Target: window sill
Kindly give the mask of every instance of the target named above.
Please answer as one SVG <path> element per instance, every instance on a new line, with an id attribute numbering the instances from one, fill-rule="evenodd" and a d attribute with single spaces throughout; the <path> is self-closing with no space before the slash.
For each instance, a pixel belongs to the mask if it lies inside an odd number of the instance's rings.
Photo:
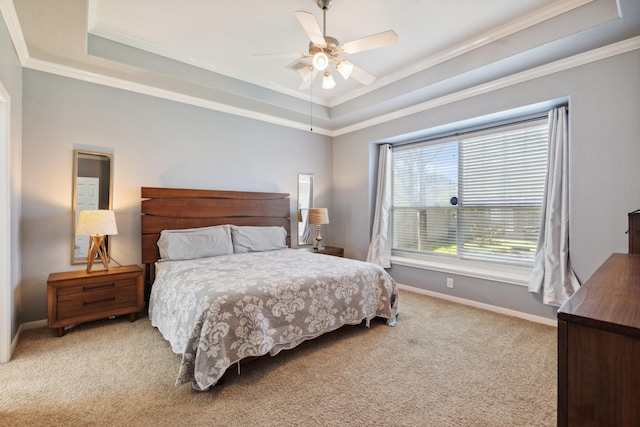
<path id="1" fill-rule="evenodd" d="M 396 254 L 391 256 L 391 264 L 442 272 L 500 282 L 522 286 L 527 286 L 531 276 L 531 269 L 522 267 L 513 267 L 459 260 L 436 257 L 413 257 L 407 254 Z"/>

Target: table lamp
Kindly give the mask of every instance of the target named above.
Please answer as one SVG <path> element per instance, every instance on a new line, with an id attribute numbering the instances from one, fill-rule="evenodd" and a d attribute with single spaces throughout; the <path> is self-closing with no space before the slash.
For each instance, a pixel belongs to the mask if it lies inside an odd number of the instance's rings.
<path id="1" fill-rule="evenodd" d="M 313 249 L 320 250 L 325 249 L 321 245 L 322 238 L 321 233 L 321 225 L 325 224 L 329 224 L 329 219 L 328 212 L 327 208 L 310 208 L 308 215 L 308 220 L 309 224 L 317 225 L 316 247 L 315 245 Z"/>
<path id="2" fill-rule="evenodd" d="M 109 271 L 109 261 L 106 248 L 105 239 L 105 235 L 118 235 L 114 212 L 110 210 L 82 210 L 79 215 L 78 222 L 76 229 L 76 235 L 86 235 L 90 236 L 87 260 L 87 274 L 91 271 L 94 260 L 98 257 L 102 262 L 105 269 Z"/>

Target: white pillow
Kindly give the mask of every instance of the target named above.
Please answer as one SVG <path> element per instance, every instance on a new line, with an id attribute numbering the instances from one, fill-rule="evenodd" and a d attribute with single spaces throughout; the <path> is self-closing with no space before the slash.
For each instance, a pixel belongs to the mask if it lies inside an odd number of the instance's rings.
<path id="1" fill-rule="evenodd" d="M 231 225 L 231 232 L 233 244 L 233 249 L 235 253 L 239 253 L 256 252 L 283 249 L 287 247 L 286 242 L 287 232 L 284 227 L 278 226 L 268 226 L 264 227 L 256 226 L 239 226 Z"/>
<path id="2" fill-rule="evenodd" d="M 224 255 L 233 254 L 233 246 L 232 244 L 229 225 L 215 226 L 189 229 L 175 230 L 163 230 L 157 243 L 160 253 L 160 261 L 196 259 L 200 258 Z"/>

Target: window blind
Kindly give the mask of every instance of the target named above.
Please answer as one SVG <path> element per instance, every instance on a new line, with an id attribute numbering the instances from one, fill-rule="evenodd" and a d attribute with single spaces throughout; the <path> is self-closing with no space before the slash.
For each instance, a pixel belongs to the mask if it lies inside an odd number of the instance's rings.
<path id="1" fill-rule="evenodd" d="M 533 122 L 480 132 L 457 140 L 399 147 L 393 151 L 393 189 L 392 228 L 393 250 L 453 256 L 464 259 L 493 262 L 514 265 L 531 265 L 535 254 L 547 166 L 547 120 Z"/>
<path id="2" fill-rule="evenodd" d="M 458 141 L 453 141 L 440 144 L 399 149 L 393 152 L 393 211 L 392 225 L 393 247 L 413 251 L 421 251 L 441 253 L 456 253 L 456 234 L 451 231 L 456 229 L 456 208 L 450 206 L 450 199 L 458 193 Z"/>

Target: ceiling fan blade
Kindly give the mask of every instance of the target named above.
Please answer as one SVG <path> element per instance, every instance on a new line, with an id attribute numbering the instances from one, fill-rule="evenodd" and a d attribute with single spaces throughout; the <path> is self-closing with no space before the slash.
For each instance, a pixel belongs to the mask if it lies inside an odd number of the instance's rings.
<path id="1" fill-rule="evenodd" d="M 295 14 L 298 20 L 310 39 L 313 44 L 319 47 L 325 47 L 326 43 L 324 37 L 320 28 L 313 14 L 308 12 L 300 11 L 296 11 Z"/>
<path id="2" fill-rule="evenodd" d="M 303 79 L 301 83 L 298 88 L 298 90 L 304 90 L 309 88 L 316 77 L 318 73 L 318 70 L 314 69 L 313 69 L 308 77 Z"/>
<path id="3" fill-rule="evenodd" d="M 255 54 L 251 56 L 264 59 L 269 59 L 274 58 L 272 59 L 283 58 L 305 58 L 309 56 L 308 54 L 304 53 L 276 53 L 272 54 Z"/>
<path id="4" fill-rule="evenodd" d="M 302 81 L 298 88 L 300 90 L 309 88 L 316 76 L 318 72 L 311 64 L 300 59 L 299 59 L 284 67 L 295 71 L 298 73 Z"/>
<path id="5" fill-rule="evenodd" d="M 301 59 L 297 59 L 285 67 L 293 70 L 296 71 L 303 68 L 310 67 L 311 65 L 310 63 Z"/>
<path id="6" fill-rule="evenodd" d="M 383 32 L 345 43 L 346 44 L 341 45 L 340 49 L 343 54 L 351 54 L 394 44 L 398 42 L 398 37 L 394 30 L 390 30 Z"/>
<path id="7" fill-rule="evenodd" d="M 363 69 L 357 66 L 352 64 L 353 65 L 353 69 L 350 75 L 350 77 L 358 81 L 364 85 L 369 85 L 375 81 L 376 77 L 363 70 Z"/>

